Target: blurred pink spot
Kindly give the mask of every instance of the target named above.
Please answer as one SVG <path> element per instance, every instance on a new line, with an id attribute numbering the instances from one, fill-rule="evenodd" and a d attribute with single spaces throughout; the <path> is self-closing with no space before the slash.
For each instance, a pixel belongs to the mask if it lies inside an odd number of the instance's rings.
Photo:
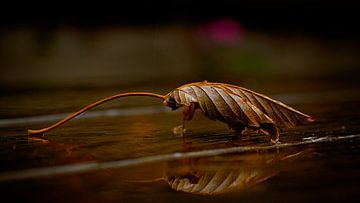
<path id="1" fill-rule="evenodd" d="M 196 32 L 196 39 L 202 43 L 206 43 L 212 42 L 219 43 L 230 46 L 234 45 L 240 42 L 243 36 L 244 30 L 240 23 L 232 19 L 224 18 L 223 19 L 219 19 L 211 22 L 205 25 L 199 27 L 199 28 Z"/>

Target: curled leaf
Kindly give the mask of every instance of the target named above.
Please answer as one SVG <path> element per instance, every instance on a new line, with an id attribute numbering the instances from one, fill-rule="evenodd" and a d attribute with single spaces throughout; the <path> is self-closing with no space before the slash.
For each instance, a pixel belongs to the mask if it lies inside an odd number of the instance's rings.
<path id="1" fill-rule="evenodd" d="M 258 130 L 270 135 L 272 144 L 278 142 L 279 136 L 279 132 L 277 126 L 284 127 L 293 127 L 299 125 L 303 125 L 313 121 L 311 117 L 280 102 L 272 99 L 266 96 L 242 87 L 221 83 L 214 83 L 205 81 L 187 84 L 177 88 L 166 95 L 162 95 L 148 92 L 130 92 L 117 94 L 103 99 L 89 105 L 58 122 L 48 127 L 37 130 L 28 130 L 28 134 L 39 134 L 47 132 L 63 124 L 86 111 L 106 102 L 123 97 L 136 96 L 145 96 L 152 97 L 164 100 L 164 104 L 172 109 L 176 109 L 185 106 L 183 113 L 185 122 L 191 120 L 196 110 L 199 109 L 209 118 L 213 120 L 219 120 L 228 124 L 229 127 L 241 133 L 245 127 L 258 131 Z M 182 127 L 181 129 L 175 129 L 176 133 L 181 134 L 185 131 Z"/>
<path id="2" fill-rule="evenodd" d="M 279 135 L 277 127 L 292 127 L 306 124 L 313 121 L 311 117 L 303 113 L 280 102 L 261 94 L 245 88 L 233 85 L 221 83 L 214 83 L 205 81 L 187 84 L 177 88 L 168 94 L 166 96 L 165 104 L 174 109 L 185 106 L 187 110 L 184 110 L 184 116 L 192 118 L 187 114 L 192 114 L 196 111 L 189 111 L 195 103 L 204 115 L 213 120 L 218 120 L 228 124 L 229 127 L 241 132 L 245 127 L 256 130 L 259 130 L 271 136 L 273 142 L 277 142 Z"/>

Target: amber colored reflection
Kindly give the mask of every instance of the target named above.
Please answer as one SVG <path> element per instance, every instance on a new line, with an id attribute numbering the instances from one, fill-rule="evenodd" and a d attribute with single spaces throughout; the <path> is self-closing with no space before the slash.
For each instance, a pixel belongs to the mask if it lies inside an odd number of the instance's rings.
<path id="1" fill-rule="evenodd" d="M 219 194 L 241 190 L 243 189 L 265 181 L 280 172 L 279 163 L 297 158 L 305 153 L 302 151 L 295 151 L 289 152 L 274 150 L 276 151 L 270 151 L 241 154 L 231 154 L 221 156 L 197 158 L 188 158 L 180 160 L 168 162 L 164 177 L 164 180 L 168 182 L 169 186 L 176 191 L 184 192 L 203 195 L 210 195 Z"/>

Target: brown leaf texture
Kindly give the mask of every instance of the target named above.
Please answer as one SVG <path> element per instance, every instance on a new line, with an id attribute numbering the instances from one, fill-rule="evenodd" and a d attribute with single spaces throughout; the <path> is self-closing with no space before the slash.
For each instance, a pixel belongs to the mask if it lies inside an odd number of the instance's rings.
<path id="1" fill-rule="evenodd" d="M 185 116 L 191 119 L 192 115 L 185 115 L 196 111 L 188 111 L 193 108 L 193 104 L 197 104 L 198 108 L 209 118 L 213 120 L 218 120 L 227 123 L 229 127 L 241 132 L 246 127 L 255 130 L 259 130 L 271 136 L 273 142 L 277 141 L 278 137 L 278 132 L 277 127 L 293 127 L 306 124 L 313 121 L 311 117 L 299 111 L 280 102 L 261 94 L 245 88 L 233 85 L 221 83 L 216 83 L 204 81 L 184 85 L 177 88 L 168 94 L 166 96 L 165 104 L 174 109 L 184 106 L 187 108 L 184 111 Z"/>

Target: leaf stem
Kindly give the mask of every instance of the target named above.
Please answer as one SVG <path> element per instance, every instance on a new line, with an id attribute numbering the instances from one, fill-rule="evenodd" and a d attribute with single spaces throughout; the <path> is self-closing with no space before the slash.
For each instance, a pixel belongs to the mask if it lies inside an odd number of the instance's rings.
<path id="1" fill-rule="evenodd" d="M 79 115 L 86 111 L 95 107 L 101 104 L 118 98 L 132 96 L 148 96 L 163 99 L 161 100 L 165 100 L 165 96 L 158 94 L 147 92 L 130 92 L 126 93 L 122 93 L 111 96 L 98 101 L 87 106 L 71 115 L 56 123 L 48 127 L 42 129 L 36 130 L 28 130 L 28 134 L 32 135 L 33 134 L 38 134 L 47 132 L 61 125 Z"/>

